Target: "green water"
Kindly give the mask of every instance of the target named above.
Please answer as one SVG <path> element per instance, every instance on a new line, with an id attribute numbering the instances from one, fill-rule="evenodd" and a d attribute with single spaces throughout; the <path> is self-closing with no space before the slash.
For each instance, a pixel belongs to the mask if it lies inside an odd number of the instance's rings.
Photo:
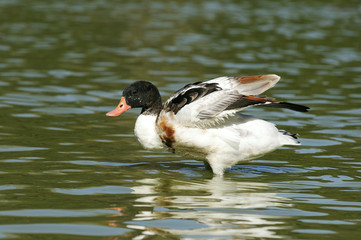
<path id="1" fill-rule="evenodd" d="M 78 0 L 74 1 L 32 0 L 0 0 L 0 239 L 274 239 L 358 239 L 361 232 L 361 164 L 360 158 L 361 72 L 361 4 L 357 1 L 175 1 L 150 1 Z M 246 112 L 275 123 L 282 129 L 300 134 L 302 146 L 284 148 L 252 161 L 234 166 L 221 180 L 205 169 L 201 162 L 166 153 L 142 150 L 132 132 L 138 111 L 132 110 L 118 118 L 106 118 L 105 113 L 116 107 L 123 87 L 136 80 L 149 80 L 158 86 L 164 99 L 176 90 L 188 83 L 223 76 L 236 76 L 274 73 L 283 77 L 278 85 L 265 94 L 270 97 L 310 106 L 310 113 L 300 113 L 277 109 L 251 109 Z"/>

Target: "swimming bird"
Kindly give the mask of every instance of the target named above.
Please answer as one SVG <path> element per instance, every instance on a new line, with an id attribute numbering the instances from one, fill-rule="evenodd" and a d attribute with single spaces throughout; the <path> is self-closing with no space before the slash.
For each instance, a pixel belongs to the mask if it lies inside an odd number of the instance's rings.
<path id="1" fill-rule="evenodd" d="M 110 116 L 118 116 L 132 108 L 141 108 L 141 113 L 136 120 L 134 132 L 140 143 L 144 148 L 152 150 L 159 149 L 169 149 L 174 153 L 204 161 L 206 165 L 211 168 L 216 175 L 223 175 L 225 170 L 238 163 L 256 158 L 275 150 L 284 145 L 300 145 L 296 135 L 276 128 L 274 124 L 239 112 L 250 107 L 267 107 L 284 108 L 300 112 L 307 112 L 308 107 L 264 97 L 257 96 L 272 87 L 280 80 L 279 76 L 273 74 L 265 75 L 234 77 L 221 77 L 202 82 L 190 83 L 174 93 L 166 102 L 162 104 L 161 96 L 156 86 L 147 81 L 136 81 L 125 88 L 120 101 L 116 108 L 105 115 Z"/>

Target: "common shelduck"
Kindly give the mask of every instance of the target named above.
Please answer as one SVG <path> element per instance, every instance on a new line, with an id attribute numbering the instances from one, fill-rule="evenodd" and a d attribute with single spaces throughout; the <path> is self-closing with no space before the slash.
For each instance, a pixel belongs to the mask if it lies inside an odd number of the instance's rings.
<path id="1" fill-rule="evenodd" d="M 141 108 L 141 113 L 136 121 L 134 132 L 142 146 L 147 149 L 169 149 L 174 153 L 205 161 L 206 166 L 210 166 L 214 174 L 223 175 L 225 170 L 240 162 L 257 158 L 284 145 L 299 145 L 296 135 L 276 128 L 274 124 L 248 115 L 240 114 L 241 110 L 250 107 L 268 107 L 285 108 L 301 112 L 307 112 L 308 107 L 286 102 L 280 102 L 270 98 L 255 96 L 262 93 L 272 87 L 279 81 L 280 77 L 274 74 L 266 75 L 235 77 L 221 77 L 203 82 L 196 82 L 185 86 L 173 94 L 166 102 L 162 104 L 161 96 L 156 86 L 147 81 L 136 81 L 125 88 L 118 106 L 105 115 L 110 116 L 118 116 L 132 108 Z"/>

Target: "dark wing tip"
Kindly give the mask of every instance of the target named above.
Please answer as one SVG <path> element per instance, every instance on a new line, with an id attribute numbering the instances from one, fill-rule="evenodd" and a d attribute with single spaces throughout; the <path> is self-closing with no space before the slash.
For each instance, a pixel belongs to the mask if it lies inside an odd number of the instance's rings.
<path id="1" fill-rule="evenodd" d="M 301 112 L 308 112 L 308 111 L 310 108 L 306 106 L 298 104 L 291 103 L 285 102 L 282 102 L 278 103 L 279 107 L 284 108 L 285 108 L 296 111 Z"/>
<path id="2" fill-rule="evenodd" d="M 248 96 L 243 96 L 235 103 L 229 106 L 228 109 L 232 109 L 239 108 L 239 109 L 252 106 L 266 107 L 279 108 L 284 108 L 300 112 L 308 112 L 309 107 L 302 105 L 286 102 L 279 102 L 275 100 L 270 98 L 254 96 Z"/>
<path id="3" fill-rule="evenodd" d="M 309 107 L 302 105 L 286 102 L 274 102 L 272 103 L 261 105 L 263 107 L 283 108 L 284 108 L 295 111 L 302 112 L 308 112 Z"/>

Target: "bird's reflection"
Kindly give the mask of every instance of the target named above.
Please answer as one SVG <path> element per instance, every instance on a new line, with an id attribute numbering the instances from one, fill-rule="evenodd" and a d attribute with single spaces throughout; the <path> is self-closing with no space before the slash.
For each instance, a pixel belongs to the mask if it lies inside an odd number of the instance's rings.
<path id="1" fill-rule="evenodd" d="M 143 230 L 141 234 L 146 235 L 157 234 L 166 231 L 172 234 L 187 236 L 203 236 L 215 237 L 220 236 L 224 237 L 237 236 L 242 236 L 268 238 L 280 238 L 275 231 L 282 228 L 283 222 L 282 218 L 267 214 L 265 210 L 272 208 L 286 207 L 290 206 L 288 198 L 281 197 L 271 191 L 268 184 L 252 182 L 239 182 L 235 180 L 229 180 L 217 177 L 208 180 L 190 181 L 184 181 L 165 179 L 145 179 L 138 181 L 139 186 L 133 186 L 133 194 L 139 195 L 135 202 L 136 207 L 146 209 L 150 207 L 151 210 L 145 210 L 137 213 L 134 217 L 132 221 L 129 221 L 127 227 L 139 230 Z"/>

